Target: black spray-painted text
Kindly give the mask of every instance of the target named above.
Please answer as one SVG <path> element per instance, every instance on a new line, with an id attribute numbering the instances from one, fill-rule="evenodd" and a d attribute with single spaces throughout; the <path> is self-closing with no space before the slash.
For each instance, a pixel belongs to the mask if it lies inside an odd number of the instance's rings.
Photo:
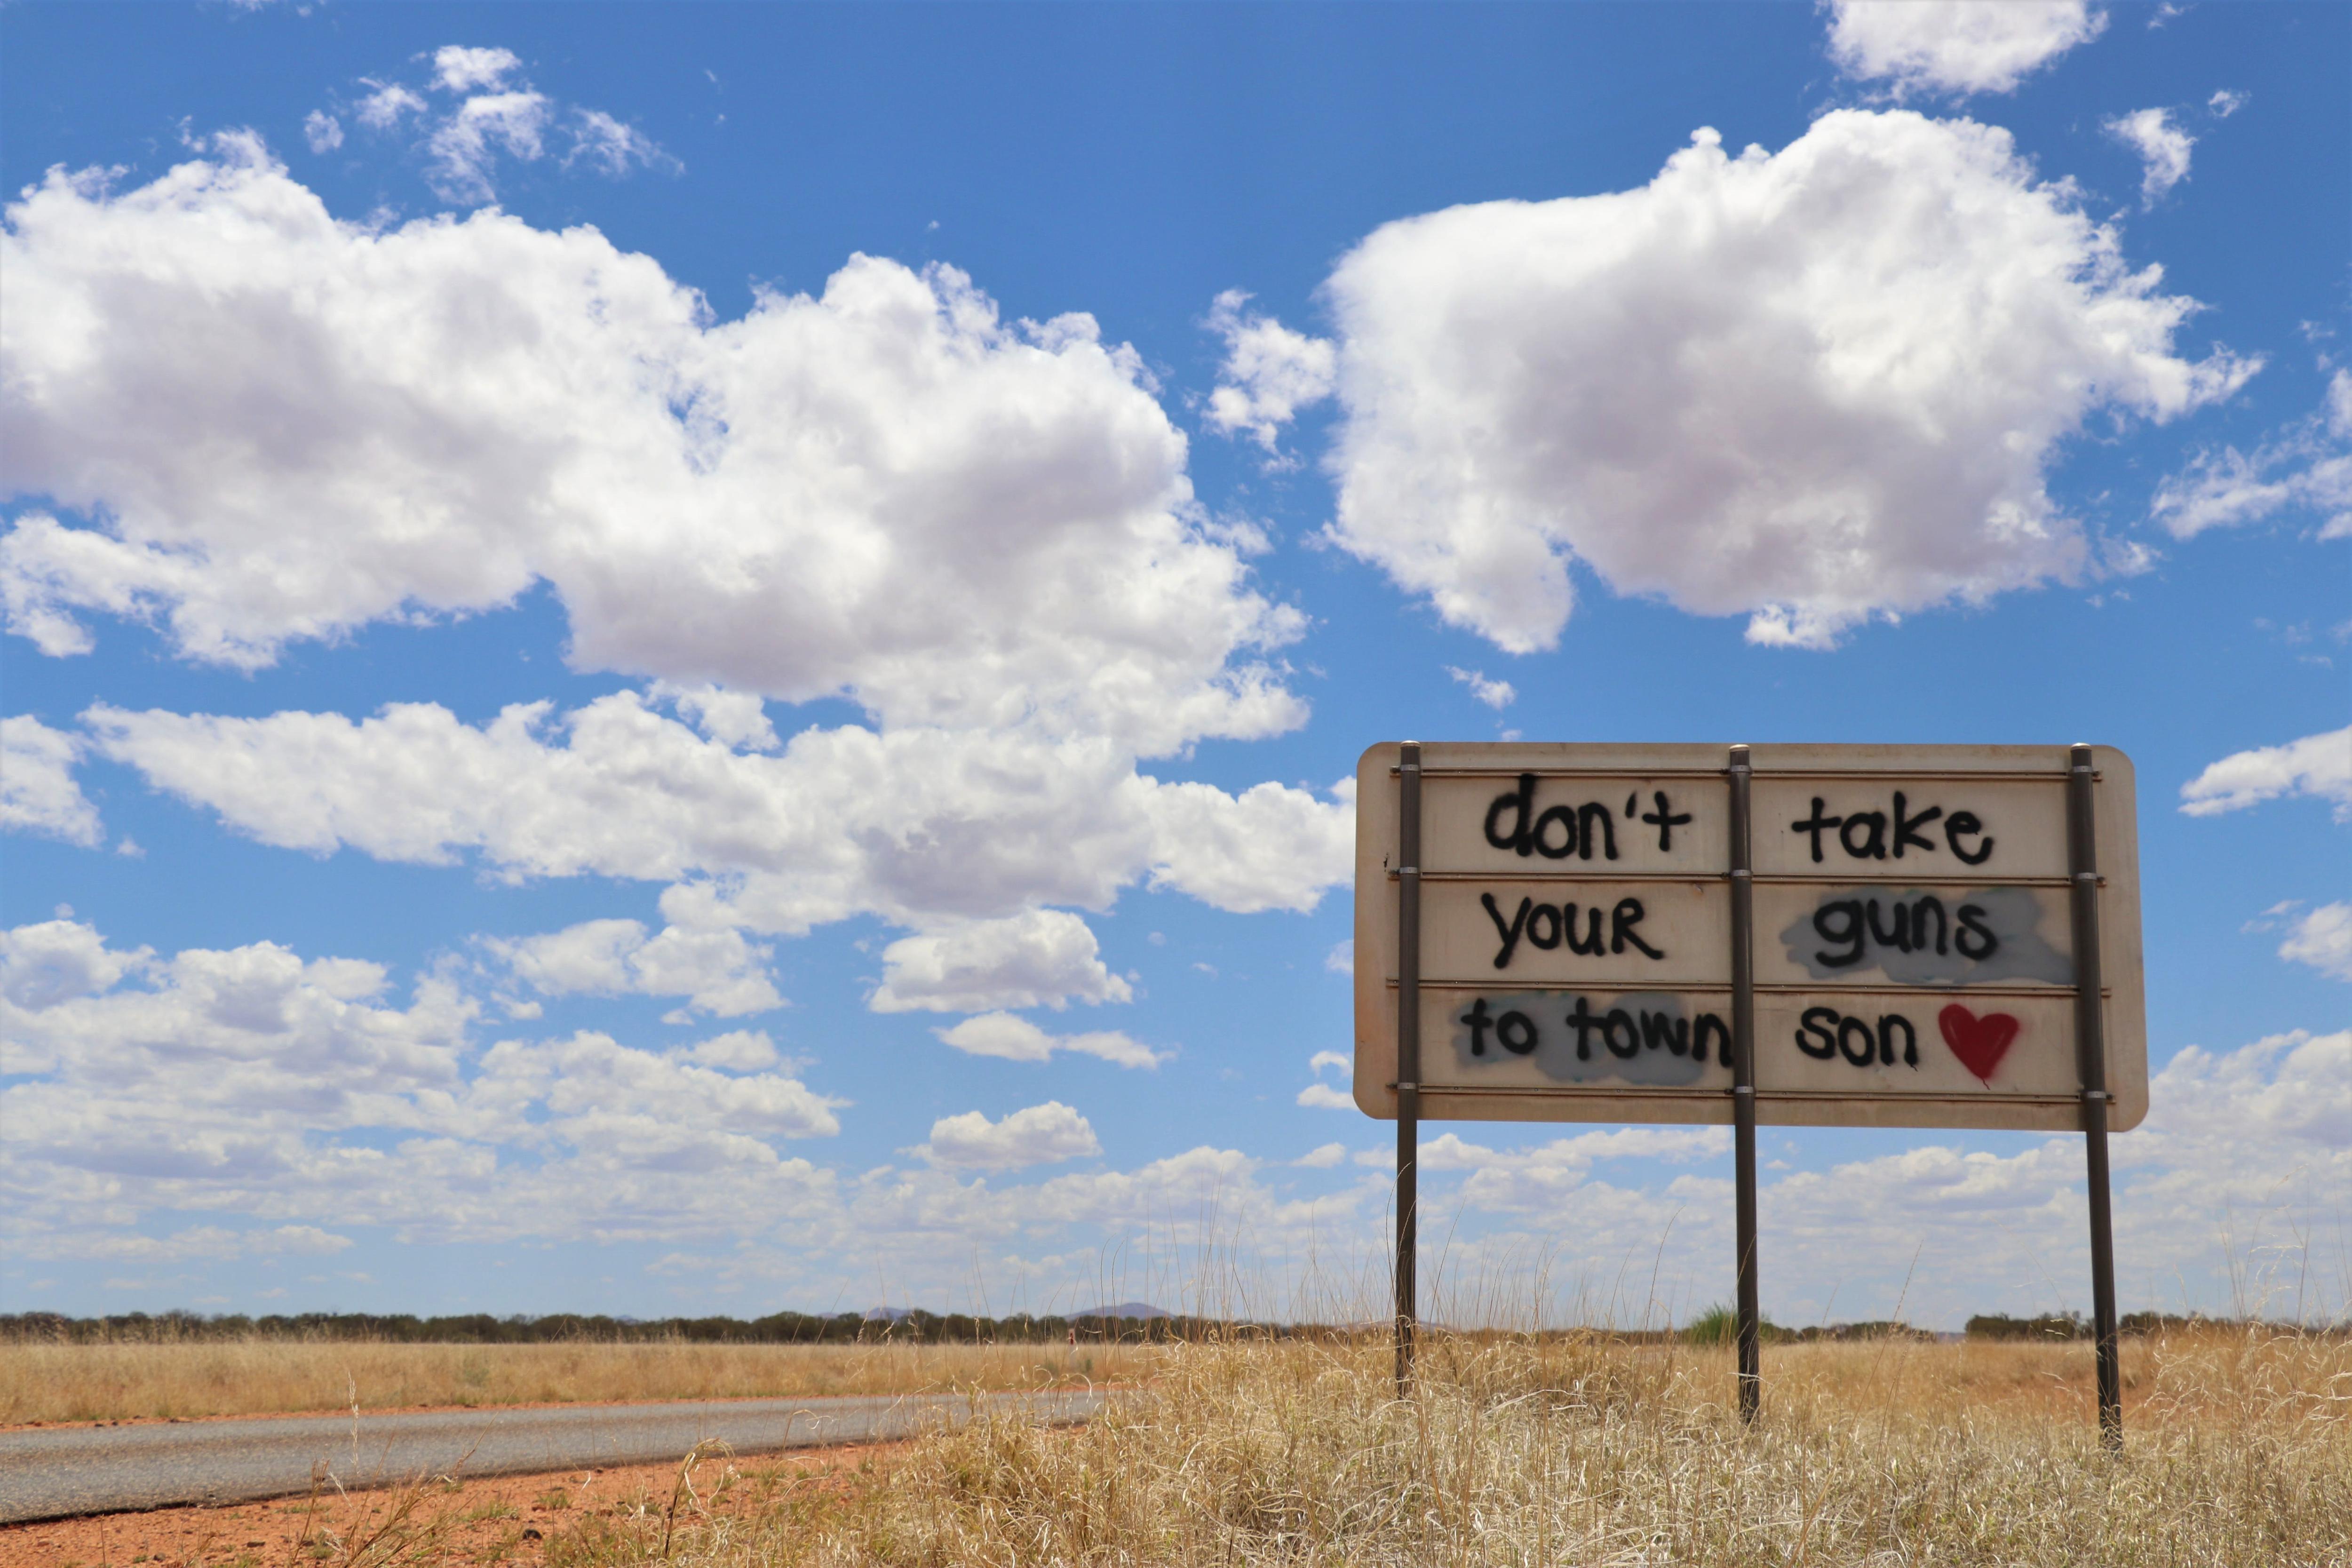
<path id="1" fill-rule="evenodd" d="M 1985 833 L 1984 824 L 1972 811 L 1959 810 L 1947 814 L 1940 805 L 1912 812 L 1904 792 L 1894 792 L 1891 813 L 1874 810 L 1841 816 L 1826 814 L 1824 798 L 1812 796 L 1810 816 L 1789 824 L 1793 831 L 1809 836 L 1811 861 L 1823 862 L 1825 841 L 1841 848 L 1850 859 L 1905 858 L 1907 849 L 1931 854 L 1944 847 L 1965 865 L 1980 865 L 1991 856 L 1996 841 Z M 1936 836 L 1924 830 L 1940 821 L 1943 843 L 1938 846 Z"/>
<path id="2" fill-rule="evenodd" d="M 1608 804 L 1589 800 L 1577 805 L 1557 804 L 1537 810 L 1538 774 L 1520 773 L 1515 788 L 1494 797 L 1484 818 L 1484 836 L 1490 846 L 1522 857 L 1538 856 L 1550 859 L 1620 859 L 1616 830 L 1617 817 Z M 1674 829 L 1693 821 L 1690 812 L 1675 812 L 1665 791 L 1653 790 L 1651 808 L 1643 810 L 1638 793 L 1627 795 L 1622 816 L 1630 834 L 1643 826 L 1655 827 L 1659 851 L 1672 852 Z"/>
<path id="3" fill-rule="evenodd" d="M 1604 939 L 1603 912 L 1597 905 L 1585 910 L 1584 930 L 1579 932 L 1579 905 L 1572 901 L 1556 905 L 1536 903 L 1531 897 L 1522 897 L 1515 914 L 1507 921 L 1492 892 L 1481 894 L 1481 901 L 1496 931 L 1500 944 L 1493 963 L 1497 970 L 1507 967 L 1521 940 L 1540 950 L 1555 950 L 1565 944 L 1570 952 L 1580 955 L 1623 954 L 1629 947 L 1656 961 L 1667 956 L 1634 931 L 1647 913 L 1640 899 L 1629 897 L 1619 899 L 1607 916 L 1608 929 Z"/>
<path id="4" fill-rule="evenodd" d="M 1593 1060 L 1596 1044 L 1619 1059 L 1633 1059 L 1646 1051 L 1659 1050 L 1704 1062 L 1712 1047 L 1725 1067 L 1732 1062 L 1729 1027 L 1718 1015 L 1706 1011 L 1690 1019 L 1662 1011 L 1617 1007 L 1596 1012 L 1586 996 L 1577 995 L 1561 1026 L 1573 1034 L 1577 1060 Z M 1488 1035 L 1503 1051 L 1522 1057 L 1534 1055 L 1542 1042 L 1542 1029 L 1537 1019 L 1517 1008 L 1490 1016 L 1486 997 L 1479 997 L 1461 1020 L 1470 1032 L 1470 1051 L 1475 1058 L 1488 1055 Z"/>

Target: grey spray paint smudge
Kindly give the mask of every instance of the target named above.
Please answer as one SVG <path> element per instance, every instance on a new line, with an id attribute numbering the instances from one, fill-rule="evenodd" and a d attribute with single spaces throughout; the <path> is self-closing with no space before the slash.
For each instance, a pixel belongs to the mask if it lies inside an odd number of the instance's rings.
<path id="1" fill-rule="evenodd" d="M 1997 887 L 1958 894 L 1878 887 L 1824 891 L 1812 912 L 1792 921 L 1780 934 L 1790 959 L 1818 979 L 1849 978 L 1875 967 L 1896 984 L 1935 987 L 2032 979 L 2070 985 L 2073 963 L 2038 932 L 2043 908 L 2032 889 Z M 1982 938 L 1962 927 L 1962 910 L 1971 910 L 1973 925 L 1990 932 L 1994 945 L 1982 952 Z M 1910 939 L 1908 952 L 1891 939 L 1899 931 Z M 1929 900 L 1943 912 L 1940 923 L 1925 906 Z M 1964 951 L 1973 943 L 1981 956 Z"/>
<path id="2" fill-rule="evenodd" d="M 1698 1056 L 1698 1013 L 1676 994 L 1654 992 L 1618 993 L 1533 991 L 1483 994 L 1455 1008 L 1450 1017 L 1456 1062 L 1470 1075 L 1501 1063 L 1529 1059 L 1548 1078 L 1567 1084 L 1618 1083 L 1648 1086 L 1683 1086 L 1697 1082 L 1721 1047 L 1710 1034 L 1708 1059 Z M 1630 1057 L 1611 1049 L 1601 1032 L 1587 1028 L 1588 1055 L 1579 1058 L 1577 1030 L 1568 1019 L 1580 994 L 1587 1000 L 1590 1013 L 1603 1016 L 1622 1011 L 1638 1044 Z M 1514 1028 L 1513 1042 L 1532 1045 L 1532 1050 L 1511 1049 L 1499 1039 L 1496 1023 L 1507 1015 L 1517 1014 L 1534 1033 L 1530 1043 Z M 1470 1015 L 1482 1002 L 1488 1025 L 1483 1031 L 1483 1054 L 1478 1051 Z M 1679 1054 L 1663 1042 L 1676 1023 L 1684 1026 L 1686 1049 Z M 1642 1032 L 1644 1014 L 1654 1022 L 1647 1039 Z M 1621 1048 L 1628 1039 L 1622 1027 L 1616 1037 Z M 1727 1003 L 1722 1017 L 1727 1035 Z"/>

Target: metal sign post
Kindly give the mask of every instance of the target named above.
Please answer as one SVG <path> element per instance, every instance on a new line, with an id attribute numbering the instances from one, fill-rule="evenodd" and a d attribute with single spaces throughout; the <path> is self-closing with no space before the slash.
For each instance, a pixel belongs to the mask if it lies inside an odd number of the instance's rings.
<path id="1" fill-rule="evenodd" d="M 2113 748 L 2035 746 L 1408 744 L 1371 747 L 1359 766 L 1355 1100 L 1367 1113 L 1397 1119 L 1395 1373 L 1401 1396 L 1412 1390 L 1417 1325 L 1418 1133 L 1421 1118 L 1722 1123 L 1734 1128 L 1738 1410 L 1752 1421 L 1761 1403 L 1756 1129 L 1764 1124 L 2082 1130 L 2086 1139 L 2101 1426 L 2107 1442 L 2120 1441 L 2120 1406 L 2106 1138 L 2144 1117 L 2147 1094 L 2132 765 Z"/>
<path id="2" fill-rule="evenodd" d="M 2067 788 L 2072 940 L 2075 955 L 2075 1035 L 2082 1086 L 2082 1110 L 2085 1143 L 2098 1407 L 2103 1440 L 2109 1447 L 2120 1447 L 2122 1437 L 2118 1330 L 2115 1289 L 2107 1138 L 2110 1098 L 2106 1090 L 2095 838 L 2093 751 L 2087 744 L 2071 746 Z"/>
<path id="3" fill-rule="evenodd" d="M 1742 1421 L 1753 1422 L 1760 1405 L 1760 1315 L 1757 1247 L 1756 1104 L 1754 1057 L 1753 893 L 1750 809 L 1752 777 L 1749 747 L 1737 744 L 1729 751 L 1729 803 L 1733 1079 L 1736 1181 L 1737 1310 L 1737 1375 L 1738 1407 Z"/>
<path id="4" fill-rule="evenodd" d="M 1397 1237 L 1394 1267 L 1395 1378 L 1400 1399 L 1411 1394 L 1417 1323 L 1417 1152 L 1420 1060 L 1420 972 L 1421 747 L 1407 742 L 1400 749 L 1398 898 L 1397 942 L 1399 999 L 1396 1037 L 1397 1171 L 1395 1201 Z"/>

